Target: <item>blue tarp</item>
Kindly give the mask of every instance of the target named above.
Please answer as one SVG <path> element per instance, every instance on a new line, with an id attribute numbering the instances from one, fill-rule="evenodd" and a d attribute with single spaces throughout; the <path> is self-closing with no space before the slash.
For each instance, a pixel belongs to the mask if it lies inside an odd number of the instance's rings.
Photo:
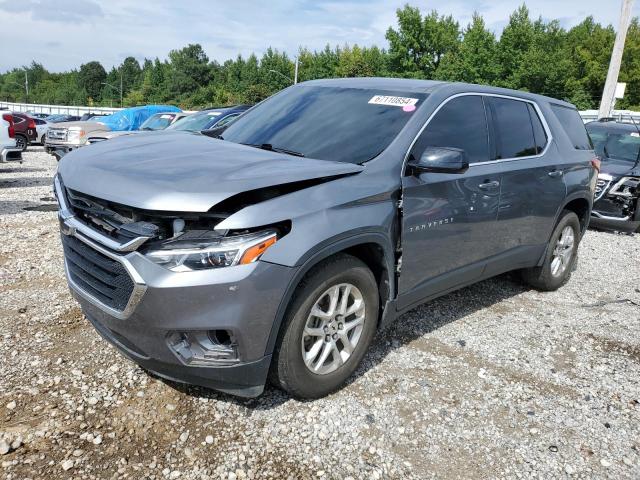
<path id="1" fill-rule="evenodd" d="M 125 131 L 138 130 L 141 124 L 151 116 L 157 113 L 174 112 L 182 112 L 178 107 L 166 105 L 150 105 L 138 107 L 128 108 L 104 117 L 99 120 L 99 122 L 105 124 L 113 131 Z"/>

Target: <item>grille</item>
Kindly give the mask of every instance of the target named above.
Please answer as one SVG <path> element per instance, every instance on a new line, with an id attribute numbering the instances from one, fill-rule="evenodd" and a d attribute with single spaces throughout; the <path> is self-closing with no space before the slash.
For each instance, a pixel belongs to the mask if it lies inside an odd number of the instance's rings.
<path id="1" fill-rule="evenodd" d="M 69 275 L 74 283 L 80 288 L 107 306 L 120 311 L 124 310 L 134 289 L 134 283 L 125 268 L 121 263 L 106 256 L 92 248 L 76 238 L 62 234 L 61 237 Z"/>
<path id="2" fill-rule="evenodd" d="M 595 193 L 595 200 L 597 200 L 601 198 L 606 192 L 612 180 L 598 179 L 596 184 Z"/>
<path id="3" fill-rule="evenodd" d="M 62 141 L 66 141 L 67 137 L 67 130 L 65 129 L 57 129 L 53 128 L 48 130 L 47 135 L 47 139 Z"/>

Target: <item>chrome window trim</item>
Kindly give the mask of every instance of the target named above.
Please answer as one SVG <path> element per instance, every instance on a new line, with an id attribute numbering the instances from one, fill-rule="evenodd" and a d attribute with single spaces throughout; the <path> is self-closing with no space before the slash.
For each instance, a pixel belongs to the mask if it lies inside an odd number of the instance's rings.
<path id="1" fill-rule="evenodd" d="M 139 274 L 135 269 L 127 257 L 136 254 L 131 252 L 128 256 L 123 256 L 115 254 L 97 244 L 76 231 L 72 231 L 70 235 L 76 238 L 102 254 L 122 264 L 134 283 L 134 287 L 124 310 L 118 310 L 105 304 L 96 298 L 73 281 L 69 273 L 66 257 L 64 263 L 66 277 L 71 289 L 81 297 L 111 316 L 121 320 L 129 318 L 139 303 L 147 289 L 147 285 Z M 64 235 L 67 233 L 60 232 Z"/>
<path id="2" fill-rule="evenodd" d="M 489 165 L 504 162 L 508 162 L 518 160 L 524 160 L 542 157 L 546 154 L 553 140 L 553 136 L 546 119 L 539 106 L 535 101 L 518 97 L 501 94 L 476 92 L 465 92 L 452 95 L 443 100 L 427 119 L 412 141 L 406 153 L 403 161 L 402 172 L 404 174 L 410 153 L 418 139 L 426 128 L 443 106 L 453 99 L 465 96 L 495 97 L 524 102 L 532 105 L 538 115 L 547 136 L 547 140 L 544 148 L 542 152 L 535 155 L 491 160 L 484 162 L 478 162 L 470 163 L 469 167 L 484 165 Z"/>

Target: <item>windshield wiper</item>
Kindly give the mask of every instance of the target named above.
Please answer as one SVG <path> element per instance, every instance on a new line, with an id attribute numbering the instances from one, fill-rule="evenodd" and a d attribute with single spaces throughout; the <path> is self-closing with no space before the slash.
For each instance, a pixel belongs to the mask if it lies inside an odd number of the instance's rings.
<path id="1" fill-rule="evenodd" d="M 291 155 L 301 157 L 306 157 L 303 153 L 278 147 L 274 147 L 273 145 L 268 143 L 259 144 L 255 144 L 241 143 L 244 145 L 250 146 L 255 148 L 259 148 L 265 150 L 288 154 Z"/>

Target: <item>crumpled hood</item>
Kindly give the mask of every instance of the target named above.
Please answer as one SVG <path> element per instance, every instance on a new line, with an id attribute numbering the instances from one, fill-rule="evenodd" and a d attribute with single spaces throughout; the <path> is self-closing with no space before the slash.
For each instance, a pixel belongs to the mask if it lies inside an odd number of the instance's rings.
<path id="1" fill-rule="evenodd" d="M 365 169 L 360 165 L 297 157 L 215 139 L 198 134 L 182 132 L 147 132 L 138 134 L 123 136 L 73 151 L 61 159 L 58 170 L 65 186 L 91 196 L 142 209 L 187 212 L 205 212 L 221 201 L 241 192 L 306 180 L 356 173 Z"/>
<path id="2" fill-rule="evenodd" d="M 632 162 L 607 158 L 603 158 L 601 162 L 601 173 L 605 173 L 614 176 L 614 177 L 626 175 L 632 175 L 636 176 L 640 175 L 640 166 L 636 166 L 634 169 L 634 163 Z"/>

